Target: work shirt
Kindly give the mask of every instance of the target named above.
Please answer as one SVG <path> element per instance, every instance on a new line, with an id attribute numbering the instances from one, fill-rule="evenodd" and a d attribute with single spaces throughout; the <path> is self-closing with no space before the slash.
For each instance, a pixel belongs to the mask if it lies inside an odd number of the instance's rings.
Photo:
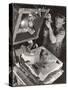
<path id="1" fill-rule="evenodd" d="M 56 43 L 52 44 L 54 43 L 51 43 L 51 42 L 48 35 L 49 35 L 48 31 L 49 33 L 48 29 L 47 32 L 46 36 L 44 36 L 43 44 L 47 49 L 48 47 L 48 51 L 49 49 L 53 54 L 59 58 L 61 53 L 62 48 L 60 47 L 62 47 L 62 43 L 65 36 L 65 31 L 63 27 L 61 28 L 59 29 L 61 30 L 56 30 L 55 34 L 56 38 Z M 45 32 L 46 32 L 46 31 L 45 30 Z"/>

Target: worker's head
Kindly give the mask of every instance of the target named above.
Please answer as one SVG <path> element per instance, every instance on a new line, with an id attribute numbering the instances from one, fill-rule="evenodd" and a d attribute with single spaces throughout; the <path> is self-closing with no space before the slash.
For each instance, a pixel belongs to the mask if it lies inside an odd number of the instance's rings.
<path id="1" fill-rule="evenodd" d="M 26 18 L 22 20 L 21 23 L 21 27 L 24 28 L 28 27 L 28 20 Z"/>
<path id="2" fill-rule="evenodd" d="M 28 24 L 31 29 L 33 26 L 33 21 L 29 21 Z"/>
<path id="3" fill-rule="evenodd" d="M 29 27 L 31 27 L 32 29 L 33 25 L 34 16 L 30 13 L 28 17 L 28 23 Z"/>
<path id="4" fill-rule="evenodd" d="M 58 29 L 62 27 L 65 23 L 65 17 L 64 16 L 59 14 L 55 19 L 56 28 Z"/>
<path id="5" fill-rule="evenodd" d="M 35 17 L 31 12 L 28 16 L 28 20 L 32 21 L 36 18 Z"/>

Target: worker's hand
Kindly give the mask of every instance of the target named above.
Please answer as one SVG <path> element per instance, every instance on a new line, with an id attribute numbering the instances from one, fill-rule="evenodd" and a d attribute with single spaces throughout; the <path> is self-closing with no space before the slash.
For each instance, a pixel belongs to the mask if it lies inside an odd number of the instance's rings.
<path id="1" fill-rule="evenodd" d="M 50 23 L 47 19 L 46 21 L 46 25 L 50 30 L 51 26 L 51 21 Z"/>
<path id="2" fill-rule="evenodd" d="M 47 19 L 51 19 L 51 14 L 49 12 L 46 16 Z"/>

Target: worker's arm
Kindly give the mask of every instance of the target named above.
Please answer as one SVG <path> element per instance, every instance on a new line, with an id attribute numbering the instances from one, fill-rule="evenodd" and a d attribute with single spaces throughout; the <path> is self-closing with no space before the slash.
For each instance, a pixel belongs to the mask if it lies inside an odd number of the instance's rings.
<path id="1" fill-rule="evenodd" d="M 49 29 L 49 35 L 51 43 L 54 43 L 52 44 L 56 43 L 56 37 L 53 32 L 51 25 L 52 24 L 48 21 L 46 21 L 46 24 Z"/>
<path id="2" fill-rule="evenodd" d="M 52 29 L 50 22 L 47 22 L 46 24 L 49 29 L 49 35 L 51 43 L 54 43 L 52 44 L 56 43 L 57 43 L 57 44 L 62 42 L 65 36 L 65 30 L 62 30 L 55 36 Z"/>

